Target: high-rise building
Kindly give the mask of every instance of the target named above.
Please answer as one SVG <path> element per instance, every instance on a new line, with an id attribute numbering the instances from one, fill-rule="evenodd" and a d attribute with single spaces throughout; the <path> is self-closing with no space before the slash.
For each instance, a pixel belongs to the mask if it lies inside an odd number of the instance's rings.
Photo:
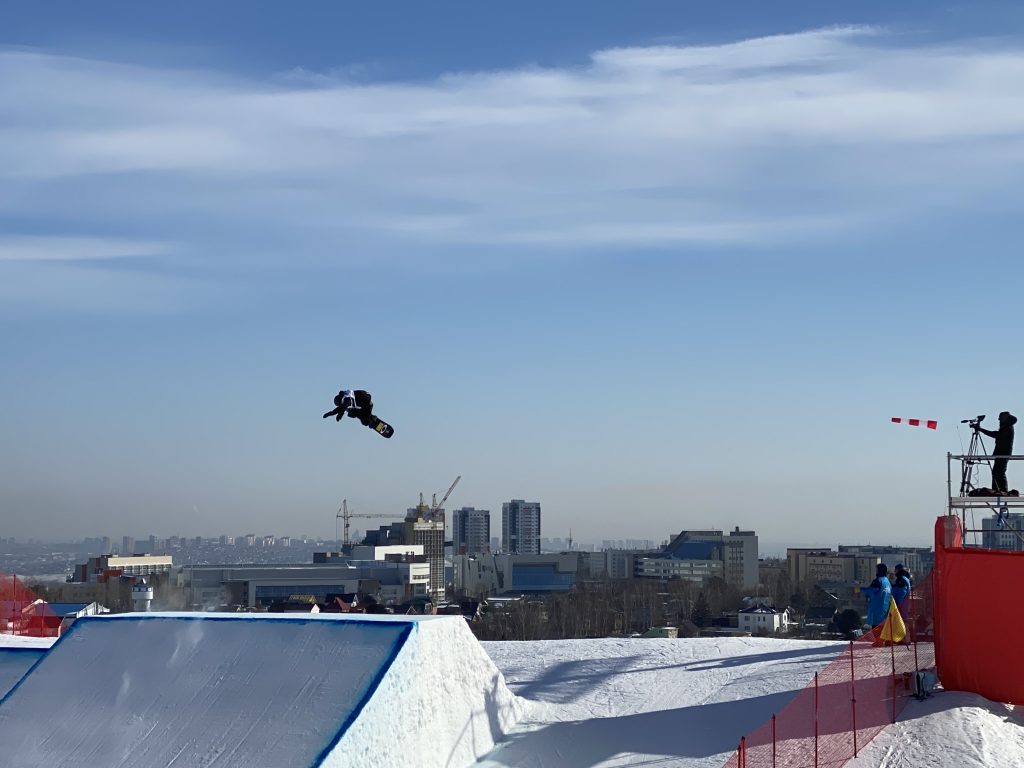
<path id="1" fill-rule="evenodd" d="M 459 554 L 475 554 L 489 551 L 490 543 L 490 515 L 489 510 L 479 510 L 472 507 L 464 507 L 453 512 L 452 540 L 454 553 Z"/>
<path id="2" fill-rule="evenodd" d="M 446 595 L 445 564 L 444 558 L 445 542 L 445 512 L 443 508 L 432 509 L 424 503 L 421 496 L 420 505 L 408 509 L 404 520 L 380 527 L 376 530 L 367 531 L 362 543 L 367 546 L 382 547 L 405 545 L 422 545 L 422 552 L 430 568 L 428 593 L 435 602 L 443 600 Z"/>
<path id="3" fill-rule="evenodd" d="M 502 551 L 506 554 L 540 554 L 541 524 L 541 508 L 540 503 L 514 499 L 502 504 Z"/>
<path id="4" fill-rule="evenodd" d="M 121 556 L 130 556 L 135 554 L 135 541 L 133 537 L 125 535 L 122 540 Z"/>
<path id="5" fill-rule="evenodd" d="M 445 540 L 445 513 L 443 509 L 431 509 L 424 504 L 421 498 L 421 502 L 417 507 L 408 509 L 406 519 L 402 524 L 404 544 L 421 545 L 430 569 L 428 592 L 436 604 L 445 598 L 446 594 L 444 552 Z"/>
<path id="6" fill-rule="evenodd" d="M 753 587 L 759 584 L 758 555 L 758 537 L 753 530 L 743 531 L 737 526 L 724 538 L 725 548 L 724 556 L 725 562 L 725 581 L 741 590 L 747 587 Z"/>

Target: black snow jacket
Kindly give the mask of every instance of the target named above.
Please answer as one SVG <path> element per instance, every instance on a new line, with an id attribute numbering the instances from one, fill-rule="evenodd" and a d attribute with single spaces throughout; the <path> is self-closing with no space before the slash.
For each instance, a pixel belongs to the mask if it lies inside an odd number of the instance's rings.
<path id="1" fill-rule="evenodd" d="M 979 427 L 979 430 L 984 434 L 995 439 L 992 456 L 1007 456 L 1012 455 L 1013 451 L 1014 433 L 1014 425 L 1017 421 L 1017 417 L 1007 414 L 1006 419 L 1000 419 L 1000 425 L 998 431 L 987 430 Z"/>

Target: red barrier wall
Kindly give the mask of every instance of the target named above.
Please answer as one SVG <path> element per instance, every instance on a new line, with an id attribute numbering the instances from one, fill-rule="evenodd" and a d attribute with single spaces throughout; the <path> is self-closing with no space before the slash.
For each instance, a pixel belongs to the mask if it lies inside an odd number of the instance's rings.
<path id="1" fill-rule="evenodd" d="M 962 527 L 958 516 L 941 516 L 935 524 L 934 613 L 936 662 L 938 675 L 945 689 L 975 692 L 993 701 L 1024 705 L 1024 665 L 1019 664 L 1014 651 L 1024 633 L 1024 611 L 1020 610 L 1021 587 L 1024 583 L 1024 553 L 970 547 L 964 549 Z"/>

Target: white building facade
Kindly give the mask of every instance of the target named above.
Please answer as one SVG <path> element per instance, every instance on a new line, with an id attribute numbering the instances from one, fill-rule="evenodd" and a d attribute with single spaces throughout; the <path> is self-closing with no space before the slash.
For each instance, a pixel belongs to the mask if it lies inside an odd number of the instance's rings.
<path id="1" fill-rule="evenodd" d="M 738 612 L 738 629 L 752 634 L 786 632 L 789 628 L 789 616 L 787 610 L 779 610 L 773 607 L 762 605 L 758 605 L 743 609 Z"/>

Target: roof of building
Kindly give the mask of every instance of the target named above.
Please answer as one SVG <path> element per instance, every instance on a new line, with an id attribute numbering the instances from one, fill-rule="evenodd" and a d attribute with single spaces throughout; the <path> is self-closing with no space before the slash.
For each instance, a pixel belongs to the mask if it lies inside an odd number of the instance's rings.
<path id="1" fill-rule="evenodd" d="M 684 560 L 712 560 L 719 559 L 718 555 L 721 545 L 714 542 L 678 540 L 671 543 L 662 553 L 660 557 Z"/>
<path id="2" fill-rule="evenodd" d="M 71 614 L 76 614 L 86 609 L 89 604 L 84 602 L 74 603 L 61 603 L 51 602 L 46 605 L 55 615 L 64 616 Z"/>
<path id="3" fill-rule="evenodd" d="M 760 604 L 739 610 L 738 613 L 749 614 L 779 614 L 784 612 L 772 606 L 767 606 Z"/>

